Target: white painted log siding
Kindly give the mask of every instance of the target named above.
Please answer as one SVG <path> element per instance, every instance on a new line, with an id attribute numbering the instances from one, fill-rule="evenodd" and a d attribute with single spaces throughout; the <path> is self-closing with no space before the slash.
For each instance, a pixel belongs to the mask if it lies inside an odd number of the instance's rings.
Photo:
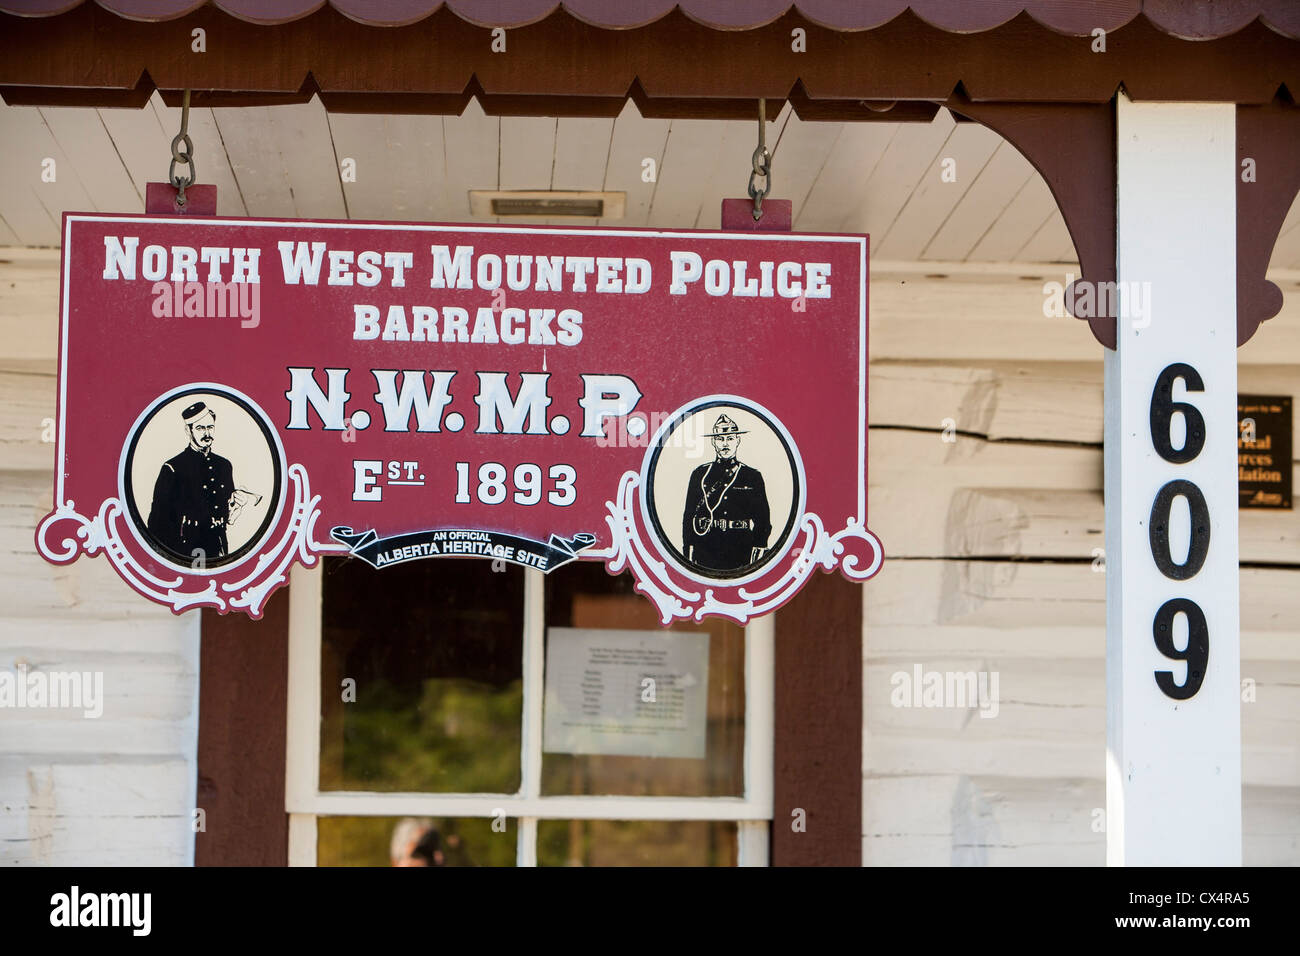
<path id="1" fill-rule="evenodd" d="M 1102 350 L 1077 320 L 1042 318 L 1043 280 L 1062 281 L 1067 267 L 943 267 L 876 263 L 872 274 L 869 472 L 869 520 L 886 549 L 884 569 L 864 588 L 864 862 L 868 865 L 1103 865 L 1107 856 L 1102 811 L 1106 804 L 1105 576 L 1093 571 L 1093 548 L 1104 548 Z M 1300 864 L 1300 512 L 1242 511 L 1240 515 L 1242 677 L 1255 680 L 1256 702 L 1242 704 L 1244 861 L 1248 865 Z M 1300 395 L 1300 274 L 1275 273 L 1287 296 L 1286 308 L 1238 352 L 1240 392 Z M 891 676 L 920 664 L 924 671 L 997 671 L 999 715 L 984 720 L 977 710 L 891 707 Z M 943 442 L 944 419 L 953 419 L 955 442 Z"/>
<path id="2" fill-rule="evenodd" d="M 0 865 L 189 865 L 193 860 L 192 814 L 195 802 L 199 627 L 197 612 L 179 617 L 136 596 L 100 557 L 58 567 L 45 563 L 33 550 L 34 527 L 51 506 L 54 445 L 41 442 L 42 420 L 55 414 L 58 254 L 53 250 L 0 249 L 0 668 L 12 670 L 19 661 L 44 671 L 103 671 L 103 716 L 88 720 L 78 711 L 0 709 Z"/>
<path id="3" fill-rule="evenodd" d="M 1102 864 L 1105 835 L 1092 830 L 1093 809 L 1105 807 L 1104 579 L 1091 571 L 1092 548 L 1103 546 L 1101 353 L 1080 322 L 1042 317 L 1042 282 L 1062 279 L 1069 266 L 982 266 L 874 262 L 871 293 L 870 524 L 885 544 L 887 561 L 864 590 L 865 763 L 863 860 L 868 864 Z M 191 862 L 198 640 L 194 616 L 177 618 L 135 596 L 98 557 L 55 568 L 33 554 L 32 529 L 50 504 L 54 446 L 40 442 L 41 419 L 54 413 L 58 258 L 56 251 L 5 248 L 0 261 L 0 667 L 22 657 L 48 668 L 104 669 L 107 706 L 100 721 L 0 712 L 0 864 L 185 863 Z M 1242 675 L 1257 681 L 1257 703 L 1243 706 L 1245 863 L 1300 864 L 1300 512 L 1241 513 Z M 1241 390 L 1300 395 L 1300 273 L 1275 273 L 1288 296 L 1286 308 L 1239 352 Z M 892 708 L 890 674 L 917 664 L 928 670 L 999 670 L 1000 714 L 995 720 L 967 711 Z M 955 419 L 957 442 L 942 443 L 943 418 Z"/>

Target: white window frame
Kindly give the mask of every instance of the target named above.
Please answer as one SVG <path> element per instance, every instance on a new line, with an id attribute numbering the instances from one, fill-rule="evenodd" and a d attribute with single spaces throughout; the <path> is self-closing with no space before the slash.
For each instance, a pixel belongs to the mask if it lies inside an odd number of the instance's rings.
<path id="1" fill-rule="evenodd" d="M 290 866 L 316 866 L 318 815 L 465 817 L 507 817 L 517 821 L 517 866 L 536 866 L 537 820 L 547 819 L 736 821 L 738 825 L 738 866 L 767 866 L 769 861 L 769 824 L 773 816 L 774 628 L 772 615 L 751 620 L 745 629 L 745 720 L 743 797 L 545 796 L 541 791 L 544 646 L 544 574 L 536 569 L 524 570 L 523 701 L 520 792 L 512 794 L 394 793 L 319 790 L 322 606 L 323 578 L 320 561 L 313 569 L 294 565 L 290 585 L 285 806 L 290 817 L 288 858 Z"/>

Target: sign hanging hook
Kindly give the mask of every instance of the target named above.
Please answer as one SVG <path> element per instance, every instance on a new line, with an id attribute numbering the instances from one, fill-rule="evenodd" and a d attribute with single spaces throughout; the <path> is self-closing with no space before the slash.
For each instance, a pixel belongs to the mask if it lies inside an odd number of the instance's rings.
<path id="1" fill-rule="evenodd" d="M 180 132 L 173 139 L 171 145 L 172 158 L 169 168 L 169 181 L 179 191 L 175 203 L 182 208 L 186 203 L 185 190 L 196 182 L 196 168 L 193 156 L 193 144 L 188 132 L 188 125 L 191 91 L 187 88 L 183 91 L 182 114 Z M 189 169 L 188 177 L 177 175 L 176 166 L 178 162 L 187 165 Z M 184 144 L 183 152 L 179 147 Z"/>
<path id="2" fill-rule="evenodd" d="M 756 222 L 763 216 L 762 206 L 763 199 L 771 192 L 771 175 L 772 157 L 767 150 L 765 142 L 765 99 L 760 97 L 758 116 L 758 144 L 752 156 L 752 171 L 749 178 L 748 193 L 754 204 L 753 217 Z M 761 187 L 756 186 L 756 180 L 761 176 L 763 183 Z"/>

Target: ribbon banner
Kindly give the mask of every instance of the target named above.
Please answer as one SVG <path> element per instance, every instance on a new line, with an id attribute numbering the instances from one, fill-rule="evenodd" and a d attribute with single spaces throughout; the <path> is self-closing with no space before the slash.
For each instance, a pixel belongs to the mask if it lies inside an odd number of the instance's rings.
<path id="1" fill-rule="evenodd" d="M 818 567 L 861 581 L 879 569 L 883 551 L 866 523 L 867 238 L 855 236 L 300 221 L 67 214 L 64 219 L 55 508 L 36 529 L 37 549 L 54 564 L 103 553 L 130 587 L 178 612 L 201 606 L 258 616 L 295 561 L 311 567 L 321 554 L 352 555 L 377 568 L 422 558 L 483 558 L 550 572 L 576 560 L 602 560 L 611 573 L 630 571 L 665 623 L 717 614 L 742 622 L 783 605 Z"/>
<path id="2" fill-rule="evenodd" d="M 361 559 L 376 568 L 424 557 L 485 557 L 546 571 L 550 571 L 578 558 L 581 550 L 595 544 L 596 535 L 582 532 L 570 541 L 552 534 L 550 542 L 539 542 L 511 534 L 463 529 L 427 530 L 380 539 L 373 530 L 358 535 L 347 528 L 334 528 L 331 533 L 332 537 L 348 546 L 350 555 Z"/>

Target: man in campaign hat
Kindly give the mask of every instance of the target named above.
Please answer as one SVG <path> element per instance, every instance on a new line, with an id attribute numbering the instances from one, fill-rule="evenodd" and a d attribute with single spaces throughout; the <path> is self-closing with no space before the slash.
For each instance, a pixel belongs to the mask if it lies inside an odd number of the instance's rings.
<path id="1" fill-rule="evenodd" d="M 715 451 L 715 460 L 693 470 L 689 481 L 683 518 L 683 545 L 688 561 L 705 569 L 735 571 L 756 563 L 766 548 L 771 529 L 768 501 L 762 476 L 758 470 L 740 462 L 736 454 L 744 432 L 730 416 L 721 413 L 709 434 Z"/>
<path id="2" fill-rule="evenodd" d="M 212 452 L 216 422 L 215 412 L 201 400 L 184 409 L 181 415 L 188 439 L 187 447 L 161 466 L 155 484 L 147 528 L 156 541 L 186 563 L 198 566 L 225 556 L 228 551 L 227 528 L 239 514 L 243 501 L 237 493 L 230 461 Z"/>

